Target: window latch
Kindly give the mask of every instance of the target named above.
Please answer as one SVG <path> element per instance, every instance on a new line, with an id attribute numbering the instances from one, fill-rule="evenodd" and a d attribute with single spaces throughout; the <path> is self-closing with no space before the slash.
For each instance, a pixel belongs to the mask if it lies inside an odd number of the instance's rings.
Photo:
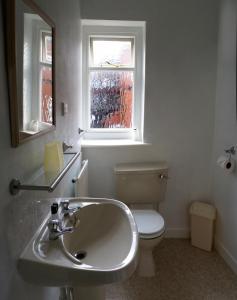
<path id="1" fill-rule="evenodd" d="M 78 134 L 81 135 L 85 133 L 85 130 L 84 130 L 80 128 L 78 128 Z"/>

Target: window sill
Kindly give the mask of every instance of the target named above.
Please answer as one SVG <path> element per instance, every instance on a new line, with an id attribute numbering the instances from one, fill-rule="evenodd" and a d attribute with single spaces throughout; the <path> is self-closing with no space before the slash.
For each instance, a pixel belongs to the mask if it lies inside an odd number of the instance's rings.
<path id="1" fill-rule="evenodd" d="M 126 147 L 133 146 L 131 147 L 138 146 L 149 146 L 152 144 L 147 143 L 130 140 L 117 139 L 112 140 L 112 139 L 103 140 L 97 139 L 99 140 L 89 140 L 83 139 L 85 140 L 81 140 L 81 147 L 83 148 L 87 148 L 106 147 Z"/>

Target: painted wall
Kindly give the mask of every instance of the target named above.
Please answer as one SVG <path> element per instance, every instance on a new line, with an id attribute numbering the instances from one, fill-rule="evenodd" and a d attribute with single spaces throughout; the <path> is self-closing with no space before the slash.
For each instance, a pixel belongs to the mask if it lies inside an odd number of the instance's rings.
<path id="1" fill-rule="evenodd" d="M 236 38 L 237 2 L 234 0 L 223 0 L 221 7 L 219 36 L 218 51 L 218 69 L 217 86 L 215 116 L 215 129 L 213 153 L 213 198 L 218 211 L 217 232 L 217 246 L 220 252 L 237 272 L 237 241 L 236 237 L 237 231 L 237 170 L 232 174 L 226 175 L 221 168 L 217 167 L 216 163 L 217 157 L 224 153 L 224 149 L 237 144 L 237 127 L 236 104 Z"/>
<path id="2" fill-rule="evenodd" d="M 19 178 L 23 181 L 29 179 L 31 174 L 42 164 L 43 156 L 44 144 L 54 139 L 61 139 L 71 143 L 76 142 L 78 137 L 77 130 L 78 126 L 79 70 L 79 64 L 78 57 L 80 40 L 80 12 L 79 1 L 75 0 L 64 1 L 62 0 L 38 0 L 37 3 L 49 14 L 56 24 L 57 35 L 56 52 L 56 82 L 57 86 L 56 90 L 57 104 L 57 130 L 25 144 L 15 149 L 10 146 L 10 131 L 8 97 L 6 69 L 6 61 L 4 49 L 3 9 L 0 5 L 0 97 L 1 101 L 0 118 L 1 137 L 0 148 L 0 159 L 1 163 L 0 172 L 0 264 L 0 300 L 31 300 L 58 299 L 58 293 L 57 289 L 43 288 L 32 286 L 22 281 L 17 272 L 16 267 L 17 258 L 22 251 L 29 240 L 44 217 L 49 211 L 50 202 L 48 198 L 57 196 L 68 196 L 72 194 L 73 186 L 72 188 L 71 179 L 77 171 L 78 165 L 64 178 L 62 183 L 52 195 L 46 192 L 23 192 L 18 196 L 10 196 L 8 189 L 10 180 L 15 177 Z M 69 104 L 69 113 L 63 118 L 60 113 L 62 100 Z"/>
<path id="3" fill-rule="evenodd" d="M 167 160 L 170 165 L 170 176 L 166 195 L 166 199 L 161 208 L 166 220 L 169 235 L 176 236 L 186 236 L 188 232 L 188 208 L 191 201 L 196 200 L 210 200 L 210 172 L 213 136 L 214 110 L 216 75 L 218 13 L 218 0 L 185 0 L 177 1 L 155 0 L 143 1 L 129 0 L 125 1 L 105 0 L 82 0 L 82 18 L 93 19 L 147 20 L 146 87 L 145 110 L 145 141 L 151 143 L 152 146 L 109 148 L 84 148 L 84 157 L 89 158 L 90 192 L 91 196 L 100 196 L 115 197 L 113 168 L 116 163 L 125 162 Z"/>

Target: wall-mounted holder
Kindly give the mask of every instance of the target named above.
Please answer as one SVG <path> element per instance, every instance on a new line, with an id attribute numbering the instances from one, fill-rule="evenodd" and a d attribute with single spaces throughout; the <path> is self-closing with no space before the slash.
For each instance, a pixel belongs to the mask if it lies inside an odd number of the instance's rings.
<path id="1" fill-rule="evenodd" d="M 72 157 L 66 164 L 64 168 L 57 174 L 55 174 L 54 178 L 51 178 L 50 184 L 45 185 L 41 184 L 37 185 L 25 184 L 21 184 L 20 180 L 18 179 L 12 179 L 9 186 L 9 190 L 11 194 L 11 195 L 15 195 L 19 193 L 20 190 L 37 190 L 44 191 L 53 192 L 62 179 L 80 155 L 80 152 L 66 152 L 68 153 L 64 153 L 64 155 L 71 155 Z"/>
<path id="2" fill-rule="evenodd" d="M 233 173 L 235 168 L 236 160 L 231 157 L 236 154 L 237 146 L 233 146 L 228 149 L 224 150 L 226 154 L 227 155 L 222 155 L 218 157 L 217 161 L 217 165 L 221 168 L 228 174 Z"/>
<path id="3" fill-rule="evenodd" d="M 231 148 L 225 150 L 225 153 L 229 154 L 231 158 L 231 155 L 235 155 L 236 153 L 237 146 L 234 146 L 230 147 Z"/>

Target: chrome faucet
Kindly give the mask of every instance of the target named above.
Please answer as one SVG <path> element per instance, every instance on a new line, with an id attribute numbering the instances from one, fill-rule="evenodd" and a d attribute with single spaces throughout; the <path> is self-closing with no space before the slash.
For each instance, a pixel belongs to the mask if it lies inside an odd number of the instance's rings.
<path id="1" fill-rule="evenodd" d="M 75 228 L 73 227 L 66 227 L 62 228 L 62 225 L 60 220 L 56 219 L 52 220 L 51 219 L 48 223 L 49 235 L 49 240 L 54 240 L 58 239 L 58 237 L 66 233 L 68 233 L 73 232 Z"/>
<path id="2" fill-rule="evenodd" d="M 62 209 L 61 211 L 64 216 L 68 215 L 69 214 L 73 213 L 80 209 L 80 207 L 77 207 L 69 208 L 69 200 L 64 200 L 60 202 Z"/>
<path id="3" fill-rule="evenodd" d="M 75 217 L 73 222 L 73 226 L 63 227 L 62 223 L 62 219 L 61 219 L 58 213 L 58 205 L 59 204 L 55 203 L 51 206 L 51 212 L 53 217 L 49 220 L 47 226 L 48 226 L 49 234 L 49 240 L 54 240 L 58 239 L 58 237 L 66 233 L 70 233 L 74 231 L 77 227 L 79 223 L 79 219 Z M 69 215 L 69 214 L 75 212 L 77 208 L 69 209 L 69 201 L 65 200 L 62 204 L 61 214 L 60 215 L 65 216 Z"/>

